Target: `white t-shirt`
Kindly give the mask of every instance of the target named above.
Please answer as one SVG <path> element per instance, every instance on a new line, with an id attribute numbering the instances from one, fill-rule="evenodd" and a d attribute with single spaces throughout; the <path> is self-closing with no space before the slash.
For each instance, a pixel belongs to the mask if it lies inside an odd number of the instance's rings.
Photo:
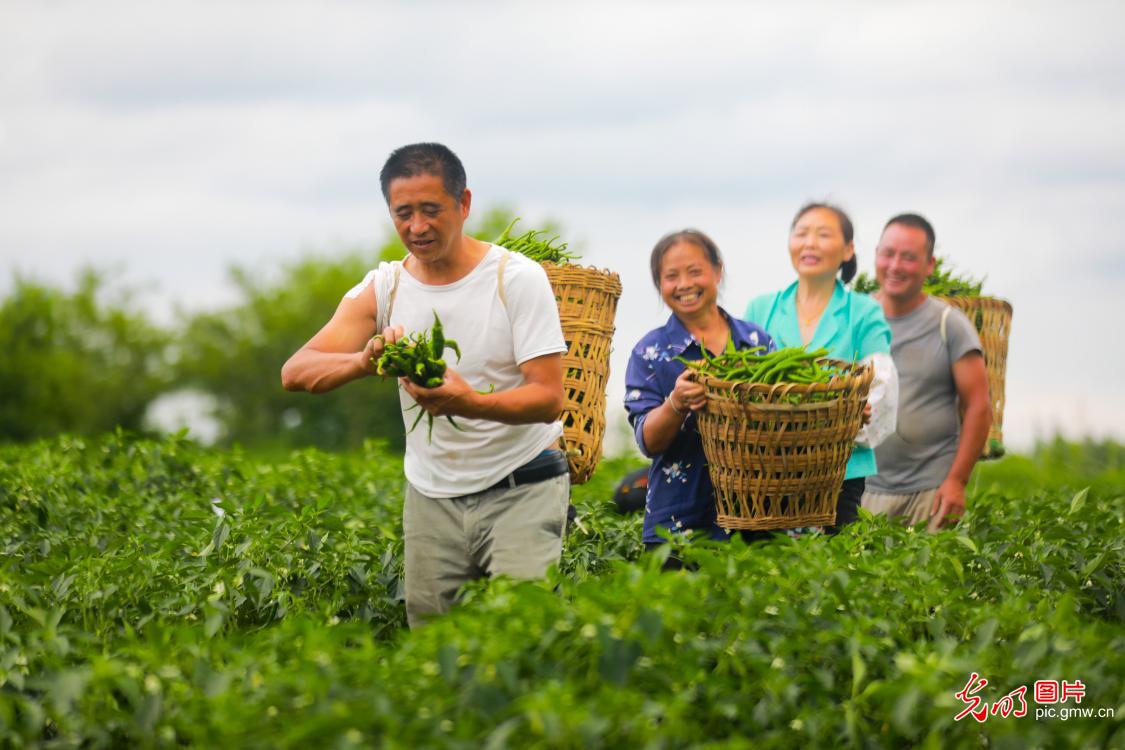
<path id="1" fill-rule="evenodd" d="M 492 245 L 477 267 L 455 283 L 444 285 L 423 284 L 402 267 L 388 322 L 387 311 L 397 263 L 381 263 L 348 296 L 375 292 L 378 305 L 378 330 L 388 325 L 402 326 L 406 334 L 432 329 L 435 311 L 441 320 L 446 338 L 456 340 L 463 356 L 459 362 L 451 349 L 446 350 L 444 360 L 476 390 L 487 391 L 492 384 L 499 393 L 525 384 L 519 365 L 537 357 L 566 351 L 557 305 L 543 267 L 520 254 Z M 404 471 L 407 479 L 423 494 L 432 497 L 454 497 L 484 490 L 546 449 L 556 446 L 562 433 L 561 422 L 508 425 L 488 420 L 453 417 L 463 431 L 454 429 L 443 416 L 434 418 L 432 442 L 427 441 L 427 417 L 423 417 L 414 431 L 406 436 Z M 415 403 L 400 386 L 404 425 L 408 430 L 417 415 L 417 409 L 406 411 Z M 500 259 L 507 254 L 503 270 L 504 301 L 499 294 Z"/>

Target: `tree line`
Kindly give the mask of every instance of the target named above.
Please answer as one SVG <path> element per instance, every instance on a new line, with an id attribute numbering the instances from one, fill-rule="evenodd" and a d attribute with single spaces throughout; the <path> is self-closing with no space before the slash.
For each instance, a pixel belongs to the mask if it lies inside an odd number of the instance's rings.
<path id="1" fill-rule="evenodd" d="M 315 398 L 282 390 L 278 373 L 283 362 L 327 320 L 343 295 L 379 262 L 403 258 L 405 250 L 393 231 L 380 246 L 331 256 L 309 254 L 264 275 L 236 265 L 229 272 L 239 296 L 233 305 L 196 313 L 177 313 L 174 324 L 158 325 L 129 291 L 112 282 L 106 272 L 84 267 L 69 291 L 17 275 L 10 292 L 0 303 L 0 442 L 29 441 L 60 433 L 95 434 L 121 428 L 144 434 L 148 409 L 160 396 L 188 389 L 210 395 L 223 443 L 282 450 L 306 446 L 336 449 L 355 447 L 370 437 L 385 438 L 393 448 L 402 448 L 403 438 L 396 383 L 373 379 Z M 480 239 L 495 239 L 512 218 L 512 211 L 498 208 L 485 212 L 470 232 Z"/>

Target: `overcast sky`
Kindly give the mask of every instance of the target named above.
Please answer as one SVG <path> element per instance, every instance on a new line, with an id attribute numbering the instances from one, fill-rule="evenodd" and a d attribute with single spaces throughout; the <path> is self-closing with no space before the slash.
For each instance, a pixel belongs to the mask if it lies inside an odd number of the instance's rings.
<path id="1" fill-rule="evenodd" d="M 738 315 L 750 297 L 792 282 L 785 237 L 793 212 L 808 198 L 830 198 L 853 214 L 861 269 L 871 271 L 873 248 L 884 220 L 903 210 L 921 211 L 937 226 L 938 250 L 1014 305 L 1004 437 L 1017 448 L 1056 431 L 1125 437 L 1122 335 L 1125 288 L 1125 3 L 983 3 L 493 3 L 227 2 L 0 2 L 0 293 L 10 288 L 13 271 L 64 284 L 84 262 L 113 268 L 130 284 L 147 286 L 146 304 L 166 318 L 175 304 L 206 309 L 232 300 L 225 269 L 233 262 L 268 269 L 301 253 L 371 245 L 385 238 L 389 223 L 376 176 L 390 149 L 411 141 L 442 140 L 463 157 L 478 211 L 497 204 L 515 207 L 529 220 L 557 219 L 591 264 L 615 269 L 623 278 L 610 396 L 611 413 L 619 413 L 625 355 L 640 336 L 667 316 L 646 272 L 651 245 L 667 231 L 693 225 L 713 235 L 728 258 L 723 304 Z"/>

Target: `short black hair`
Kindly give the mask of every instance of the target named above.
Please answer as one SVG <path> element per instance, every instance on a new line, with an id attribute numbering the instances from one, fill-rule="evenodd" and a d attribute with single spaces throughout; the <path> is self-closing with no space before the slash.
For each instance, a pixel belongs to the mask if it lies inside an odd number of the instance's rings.
<path id="1" fill-rule="evenodd" d="M 845 243 L 850 245 L 854 241 L 854 226 L 848 214 L 838 206 L 825 202 L 814 201 L 807 203 L 798 210 L 791 223 L 790 232 L 802 217 L 811 210 L 822 209 L 832 212 L 838 220 Z M 852 259 L 843 261 L 840 268 L 841 280 L 846 284 L 854 278 L 858 269 L 858 264 L 856 254 L 853 249 Z"/>
<path id="2" fill-rule="evenodd" d="M 381 190 L 385 199 L 389 202 L 389 186 L 392 181 L 399 178 L 408 178 L 426 174 L 442 178 L 444 190 L 456 201 L 460 201 L 466 187 L 466 174 L 461 161 L 452 150 L 440 143 L 427 142 L 407 145 L 394 150 L 387 159 L 380 173 Z"/>
<path id="3" fill-rule="evenodd" d="M 922 230 L 926 237 L 926 241 L 927 257 L 933 257 L 936 239 L 934 229 L 931 223 L 926 219 L 920 215 L 915 213 L 904 213 L 891 218 L 884 227 L 884 233 L 891 224 L 896 224 L 916 228 Z"/>
<path id="4" fill-rule="evenodd" d="M 711 265 L 717 269 L 723 269 L 723 262 L 721 254 L 716 244 L 711 238 L 701 231 L 689 228 L 667 234 L 660 239 L 654 247 L 650 257 L 650 263 L 653 282 L 656 288 L 660 290 L 660 274 L 663 257 L 673 246 L 682 242 L 693 244 L 703 250 Z"/>

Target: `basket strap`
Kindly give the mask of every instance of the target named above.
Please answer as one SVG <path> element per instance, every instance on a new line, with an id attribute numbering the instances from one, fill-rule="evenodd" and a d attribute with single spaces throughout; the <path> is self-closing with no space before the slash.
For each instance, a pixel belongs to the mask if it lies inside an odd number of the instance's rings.
<path id="1" fill-rule="evenodd" d="M 940 332 L 941 340 L 943 345 L 948 345 L 947 324 L 947 320 L 952 308 L 951 306 L 947 304 L 940 318 Z"/>
<path id="2" fill-rule="evenodd" d="M 386 322 L 389 327 L 391 316 L 397 290 L 399 284 L 402 267 L 401 263 L 394 264 L 393 281 L 388 297 L 386 318 Z"/>
<path id="3" fill-rule="evenodd" d="M 497 281 L 498 296 L 505 310 L 507 310 L 507 304 L 504 283 L 504 270 L 511 253 L 506 248 L 502 248 L 502 254 L 498 264 Z"/>
<path id="4" fill-rule="evenodd" d="M 394 263 L 393 280 L 387 303 L 386 322 L 389 325 L 396 295 L 399 284 L 402 267 L 402 263 Z M 507 304 L 503 281 L 504 277 L 504 270 L 510 254 L 508 250 L 501 248 L 503 253 L 499 261 L 498 270 L 498 295 L 503 305 L 507 310 Z"/>

